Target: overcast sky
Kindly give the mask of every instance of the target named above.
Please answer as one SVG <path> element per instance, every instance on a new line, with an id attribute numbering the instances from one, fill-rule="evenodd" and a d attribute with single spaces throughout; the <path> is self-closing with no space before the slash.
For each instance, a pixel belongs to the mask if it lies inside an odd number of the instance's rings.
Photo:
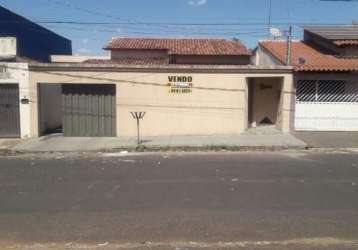
<path id="1" fill-rule="evenodd" d="M 99 55 L 105 53 L 102 48 L 111 37 L 121 36 L 142 37 L 209 37 L 238 38 L 244 42 L 248 47 L 253 48 L 259 39 L 268 39 L 269 0 L 29 0 L 0 0 L 2 6 L 9 9 L 34 21 L 54 21 L 101 22 L 107 24 L 40 24 L 72 40 L 74 53 Z M 301 39 L 301 26 L 306 23 L 349 24 L 354 20 L 358 20 L 358 1 L 352 2 L 324 2 L 317 0 L 272 0 L 272 25 L 282 30 L 287 30 L 289 25 L 293 23 L 295 39 Z"/>

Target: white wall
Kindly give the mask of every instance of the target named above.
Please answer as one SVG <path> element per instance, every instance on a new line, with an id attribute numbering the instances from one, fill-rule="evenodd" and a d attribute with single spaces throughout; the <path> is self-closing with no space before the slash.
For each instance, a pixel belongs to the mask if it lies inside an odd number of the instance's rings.
<path id="1" fill-rule="evenodd" d="M 253 58 L 254 64 L 258 66 L 267 66 L 278 65 L 282 65 L 282 63 L 275 58 L 268 52 L 260 46 L 257 49 Z"/>
<path id="2" fill-rule="evenodd" d="M 15 37 L 0 37 L 0 57 L 3 58 L 11 58 L 16 56 L 17 54 L 17 41 Z"/>

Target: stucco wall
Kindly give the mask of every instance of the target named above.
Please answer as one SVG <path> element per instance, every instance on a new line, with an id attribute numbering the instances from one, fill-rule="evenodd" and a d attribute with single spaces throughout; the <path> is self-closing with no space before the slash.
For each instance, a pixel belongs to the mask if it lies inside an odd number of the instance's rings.
<path id="1" fill-rule="evenodd" d="M 29 82 L 29 77 L 28 64 L 24 63 L 0 63 L 0 66 L 4 66 L 6 68 L 6 72 L 0 74 L 0 84 L 19 84 L 19 96 L 20 118 L 20 125 L 21 137 L 24 138 L 29 137 L 31 132 L 30 131 L 31 122 L 30 121 L 30 107 L 36 106 L 36 103 L 25 104 L 21 104 L 21 98 L 28 98 L 38 91 L 35 89 L 30 89 Z"/>
<path id="2" fill-rule="evenodd" d="M 260 46 L 259 46 L 255 52 L 255 54 L 252 59 L 255 65 L 265 66 L 282 65 L 282 63 L 280 62 L 275 58 L 268 52 Z"/>
<path id="3" fill-rule="evenodd" d="M 104 72 L 31 72 L 31 87 L 35 91 L 37 83 L 83 83 L 87 84 L 96 83 L 116 83 L 117 101 L 117 136 L 136 136 L 136 124 L 130 114 L 131 111 L 143 111 L 147 113 L 142 123 L 142 132 L 144 136 L 173 135 L 204 135 L 227 134 L 237 134 L 243 132 L 247 126 L 247 77 L 277 76 L 277 74 L 271 74 L 217 73 L 169 73 L 151 72 L 143 73 Z M 186 94 L 172 94 L 167 91 L 168 76 L 190 76 L 194 79 L 192 93 Z M 37 108 L 34 103 L 31 110 L 31 136 L 37 136 Z M 292 74 L 281 74 L 287 84 L 292 84 Z M 37 97 L 34 93 L 32 98 L 36 104 Z"/>

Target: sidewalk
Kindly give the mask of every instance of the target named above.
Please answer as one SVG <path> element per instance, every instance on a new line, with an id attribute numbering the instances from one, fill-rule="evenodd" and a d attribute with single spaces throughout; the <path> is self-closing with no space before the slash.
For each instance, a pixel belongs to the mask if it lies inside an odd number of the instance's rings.
<path id="1" fill-rule="evenodd" d="M 19 144 L 20 144 L 22 140 L 20 139 L 0 139 L 0 151 L 5 151 L 9 150 Z"/>
<path id="2" fill-rule="evenodd" d="M 358 148 L 358 132 L 339 132 L 307 131 L 298 131 L 293 133 L 293 135 L 308 144 L 310 148 L 324 148 L 341 149 L 345 149 Z"/>
<path id="3" fill-rule="evenodd" d="M 251 150 L 259 149 L 266 150 L 299 149 L 304 149 L 308 146 L 302 141 L 289 134 L 260 135 L 241 134 L 243 135 L 228 135 L 206 136 L 169 136 L 147 137 L 143 138 L 141 146 L 148 150 L 173 149 L 218 149 L 222 148 L 238 150 L 242 149 Z M 98 138 L 87 138 L 65 137 L 61 135 L 51 135 L 45 137 L 30 139 L 11 148 L 12 151 L 27 152 L 74 152 L 97 151 L 133 150 L 137 147 L 136 137 Z"/>

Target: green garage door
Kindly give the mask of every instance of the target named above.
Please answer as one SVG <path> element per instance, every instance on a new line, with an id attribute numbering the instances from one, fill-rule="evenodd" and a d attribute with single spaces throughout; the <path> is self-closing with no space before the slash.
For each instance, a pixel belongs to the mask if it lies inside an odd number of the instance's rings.
<path id="1" fill-rule="evenodd" d="M 20 137 L 20 124 L 19 103 L 19 88 L 17 84 L 0 84 L 0 138 L 15 138 Z"/>
<path id="2" fill-rule="evenodd" d="M 112 137 L 116 136 L 116 89 L 115 85 L 105 84 L 98 85 L 96 84 L 62 84 L 63 108 L 63 130 L 64 136 L 73 137 Z"/>

